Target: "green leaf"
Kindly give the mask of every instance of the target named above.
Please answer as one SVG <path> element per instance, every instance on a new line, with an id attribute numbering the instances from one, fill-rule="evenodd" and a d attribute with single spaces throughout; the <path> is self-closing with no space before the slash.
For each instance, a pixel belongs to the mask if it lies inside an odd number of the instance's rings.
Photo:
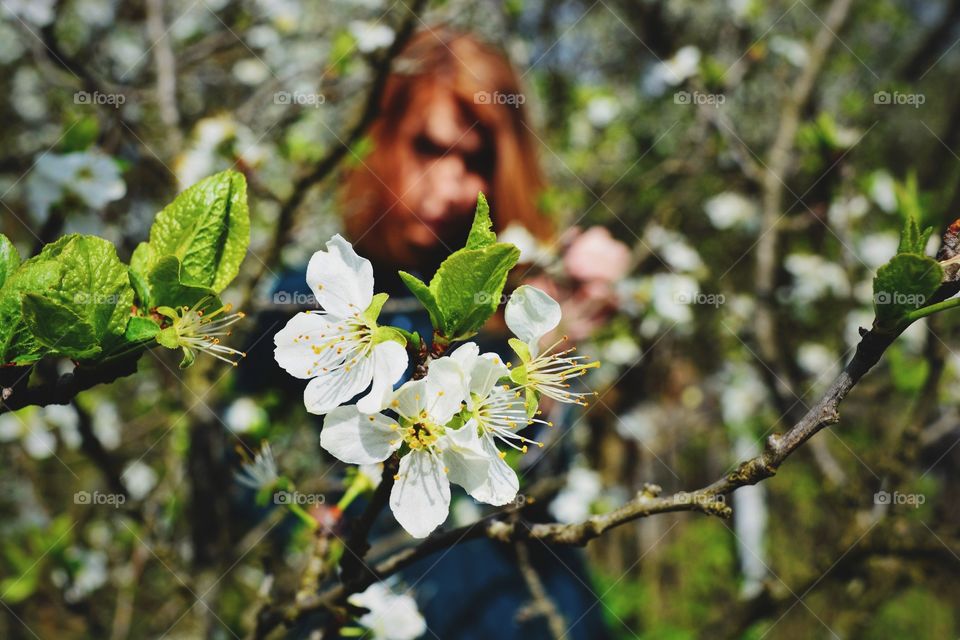
<path id="1" fill-rule="evenodd" d="M 401 270 L 399 273 L 401 279 L 407 287 L 421 303 L 426 309 L 429 315 L 431 323 L 435 329 L 440 329 L 443 324 L 443 315 L 429 287 L 419 279 L 411 274 Z"/>
<path id="2" fill-rule="evenodd" d="M 2 289 L 4 283 L 16 270 L 20 264 L 20 256 L 12 242 L 4 235 L 0 233 L 0 289 Z"/>
<path id="3" fill-rule="evenodd" d="M 943 272 L 939 264 L 932 258 L 911 253 L 900 253 L 879 269 L 873 283 L 874 301 L 877 328 L 886 331 L 894 331 L 902 327 L 908 313 L 926 305 L 941 284 Z"/>
<path id="4" fill-rule="evenodd" d="M 498 307 L 509 271 L 518 261 L 520 252 L 513 244 L 497 243 L 478 249 L 463 249 L 454 253 L 443 262 L 431 282 L 429 287 L 443 318 L 443 334 L 455 340 L 465 338 L 479 330 Z"/>
<path id="5" fill-rule="evenodd" d="M 188 188 L 159 213 L 151 229 L 149 243 L 139 245 L 131 260 L 131 270 L 142 276 L 153 270 L 162 259 L 169 256 L 176 257 L 182 266 L 181 283 L 205 287 L 221 292 L 236 276 L 249 244 L 250 228 L 245 179 L 241 173 L 226 171 L 211 176 Z M 155 306 L 160 303 L 152 299 L 148 304 Z"/>
<path id="6" fill-rule="evenodd" d="M 923 217 L 923 212 L 918 191 L 916 173 L 911 173 L 903 184 L 897 183 L 895 187 L 899 209 L 904 219 L 904 222 L 897 254 L 910 254 L 925 255 L 926 244 L 933 231 L 933 226 L 921 230 L 919 225 Z"/>
<path id="7" fill-rule="evenodd" d="M 38 258 L 58 262 L 62 268 L 62 279 L 54 289 L 46 294 L 52 300 L 69 309 L 92 328 L 95 338 L 106 351 L 121 343 L 131 312 L 134 296 L 129 280 L 127 268 L 117 257 L 115 248 L 111 242 L 95 236 L 81 235 L 69 235 L 45 247 Z"/>
<path id="8" fill-rule="evenodd" d="M 160 326 L 154 321 L 148 318 L 135 316 L 130 318 L 125 334 L 126 341 L 134 343 L 145 342 L 155 339 L 160 330 Z"/>
<path id="9" fill-rule="evenodd" d="M 473 222 L 465 247 L 467 249 L 479 249 L 496 243 L 497 239 L 496 235 L 492 230 L 492 222 L 490 216 L 490 211 L 488 203 L 483 193 L 479 193 Z"/>
<path id="10" fill-rule="evenodd" d="M 77 359 L 89 359 L 98 355 L 102 350 L 93 326 L 73 310 L 51 298 L 33 293 L 24 293 L 22 299 L 22 310 L 25 323 L 35 338 L 51 352 Z"/>
<path id="11" fill-rule="evenodd" d="M 0 291 L 0 363 L 28 364 L 39 360 L 47 350 L 33 335 L 23 319 L 21 300 L 21 294 L 27 292 L 45 292 L 60 283 L 61 265 L 56 262 L 34 257 L 24 262 L 13 274 L 8 277 Z"/>
<path id="12" fill-rule="evenodd" d="M 215 308 L 222 306 L 212 288 L 183 283 L 182 277 L 182 269 L 179 259 L 174 256 L 163 256 L 149 274 L 148 278 L 150 289 L 151 307 L 163 306 L 174 307 L 192 307 L 205 297 L 211 297 Z"/>

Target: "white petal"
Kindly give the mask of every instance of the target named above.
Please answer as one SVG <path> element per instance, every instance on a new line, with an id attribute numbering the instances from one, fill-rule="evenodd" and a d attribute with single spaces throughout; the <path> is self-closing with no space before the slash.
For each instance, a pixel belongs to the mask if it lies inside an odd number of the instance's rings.
<path id="1" fill-rule="evenodd" d="M 493 353 L 484 353 L 476 360 L 470 375 L 469 388 L 470 394 L 475 394 L 481 398 L 486 398 L 492 391 L 498 380 L 509 375 L 509 370 L 504 364 L 498 355 Z"/>
<path id="2" fill-rule="evenodd" d="M 321 433 L 320 443 L 323 448 L 341 461 L 353 464 L 372 464 L 386 460 L 392 452 L 399 448 L 402 443 L 396 422 L 381 414 L 366 415 L 357 410 L 356 406 L 340 406 L 327 413 Z"/>
<path id="3" fill-rule="evenodd" d="M 505 460 L 500 457 L 493 438 L 488 436 L 484 440 L 484 447 L 487 451 L 491 461 L 489 467 L 486 480 L 471 496 L 479 501 L 493 505 L 498 506 L 513 502 L 516 498 L 519 488 L 519 480 L 516 473 Z"/>
<path id="4" fill-rule="evenodd" d="M 479 348 L 477 344 L 473 342 L 466 342 L 450 353 L 449 357 L 455 361 L 460 365 L 464 372 L 469 372 L 473 367 L 476 360 L 479 355 Z"/>
<path id="5" fill-rule="evenodd" d="M 462 487 L 471 495 L 480 489 L 487 481 L 491 461 L 488 454 L 484 451 L 482 443 L 478 435 L 475 421 L 471 420 L 460 429 L 448 431 L 444 443 L 443 460 L 448 469 L 448 477 L 450 481 Z"/>
<path id="6" fill-rule="evenodd" d="M 458 363 L 449 357 L 442 357 L 431 362 L 429 366 L 425 387 L 427 410 L 431 418 L 440 425 L 446 424 L 461 408 L 461 403 L 466 399 L 467 391 L 465 376 Z"/>
<path id="7" fill-rule="evenodd" d="M 350 244 L 338 234 L 333 237 L 327 244 L 328 251 L 316 251 L 309 261 L 307 271 L 307 282 L 313 291 L 318 303 L 329 313 L 345 318 L 364 311 L 369 305 L 372 299 L 374 286 L 372 267 L 368 260 L 357 255 Z"/>
<path id="8" fill-rule="evenodd" d="M 419 419 L 420 412 L 426 408 L 426 402 L 425 379 L 409 381 L 403 384 L 395 393 L 390 408 L 394 409 L 398 414 L 408 419 L 415 420 Z"/>
<path id="9" fill-rule="evenodd" d="M 373 375 L 373 365 L 370 357 L 364 357 L 350 367 L 344 366 L 333 369 L 314 378 L 308 383 L 304 393 L 304 403 L 308 412 L 321 415 L 352 399 L 369 386 Z"/>
<path id="10" fill-rule="evenodd" d="M 332 330 L 331 323 L 321 314 L 301 312 L 289 320 L 285 327 L 274 336 L 275 350 L 275 358 L 279 365 L 290 374 L 298 378 L 309 378 L 315 376 L 320 368 L 325 365 L 326 354 L 322 351 L 318 354 L 315 349 L 329 340 L 320 337 L 329 335 Z"/>
<path id="11" fill-rule="evenodd" d="M 401 459 L 398 473 L 399 477 L 392 490 L 390 498 L 391 509 L 396 519 L 409 534 L 418 538 L 424 538 L 447 519 L 451 495 L 449 481 L 444 472 L 443 465 L 439 457 L 422 450 L 410 452 Z"/>
<path id="12" fill-rule="evenodd" d="M 393 384 L 399 380 L 406 370 L 408 362 L 408 356 L 405 348 L 397 342 L 391 340 L 380 343 L 373 348 L 373 383 L 369 394 L 358 401 L 357 406 L 359 410 L 368 413 L 375 413 L 386 407 L 393 392 Z"/>
<path id="13" fill-rule="evenodd" d="M 561 316 L 561 310 L 559 304 L 543 291 L 530 285 L 522 285 L 515 290 L 506 304 L 505 313 L 505 320 L 508 327 L 515 335 L 530 346 L 534 358 L 538 353 L 538 343 L 541 338 L 555 328 L 559 323 Z"/>

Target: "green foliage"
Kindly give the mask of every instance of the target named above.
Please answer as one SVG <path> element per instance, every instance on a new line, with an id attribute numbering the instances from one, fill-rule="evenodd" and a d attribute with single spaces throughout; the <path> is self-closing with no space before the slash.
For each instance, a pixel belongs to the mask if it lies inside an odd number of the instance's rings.
<path id="1" fill-rule="evenodd" d="M 900 253 L 878 270 L 873 282 L 874 302 L 877 328 L 883 331 L 894 331 L 903 327 L 909 313 L 923 306 L 928 302 L 939 287 L 943 276 L 943 271 L 939 264 L 931 258 L 913 253 Z"/>
<path id="2" fill-rule="evenodd" d="M 131 260 L 131 270 L 136 272 L 139 278 L 150 280 L 149 275 L 160 263 L 162 259 L 171 256 L 177 258 L 181 266 L 178 280 L 187 285 L 209 288 L 219 294 L 236 276 L 249 243 L 250 225 L 246 194 L 246 183 L 243 175 L 229 170 L 211 176 L 188 188 L 159 213 L 151 229 L 149 241 L 138 246 Z"/>
<path id="3" fill-rule="evenodd" d="M 451 340 L 465 339 L 478 331 L 496 310 L 499 305 L 507 275 L 519 259 L 519 250 L 511 244 L 497 242 L 490 218 L 489 207 L 484 196 L 480 193 L 473 223 L 465 247 L 451 254 L 441 265 L 428 286 L 411 274 L 400 272 L 402 280 L 428 311 L 433 325 L 442 335 Z"/>
<path id="4" fill-rule="evenodd" d="M 933 227 L 928 227 L 923 230 L 919 229 L 923 214 L 918 191 L 916 175 L 912 173 L 905 182 L 896 184 L 896 190 L 899 209 L 904 218 L 904 223 L 899 245 L 898 253 L 906 253 L 924 255 L 926 245 L 933 231 Z"/>
<path id="5" fill-rule="evenodd" d="M 107 240 L 92 235 L 69 234 L 45 246 L 39 254 L 21 263 L 17 250 L 8 239 L 0 234 L 0 362 L 26 366 L 46 357 L 67 357 L 80 361 L 94 362 L 135 348 L 149 346 L 161 332 L 161 326 L 151 317 L 137 312 L 163 305 L 174 307 L 191 306 L 206 298 L 212 307 L 222 306 L 216 295 L 236 276 L 249 242 L 249 220 L 244 177 L 236 172 L 225 172 L 206 179 L 183 192 L 159 214 L 150 232 L 150 241 L 140 244 L 134 254 L 129 268 L 119 260 L 115 247 Z"/>

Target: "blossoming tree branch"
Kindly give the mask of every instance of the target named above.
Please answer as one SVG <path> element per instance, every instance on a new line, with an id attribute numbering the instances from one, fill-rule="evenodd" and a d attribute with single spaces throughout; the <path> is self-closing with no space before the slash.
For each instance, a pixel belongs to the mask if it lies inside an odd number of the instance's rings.
<path id="1" fill-rule="evenodd" d="M 274 337 L 276 361 L 292 376 L 305 380 L 304 410 L 324 417 L 319 445 L 340 461 L 355 466 L 338 508 L 364 495 L 367 507 L 322 553 L 321 570 L 291 604 L 267 603 L 257 617 L 256 638 L 317 609 L 332 611 L 340 631 L 363 633 L 348 621 L 375 631 L 396 621 L 385 609 L 400 609 L 405 621 L 399 637 L 417 637 L 425 624 L 411 602 L 379 582 L 421 558 L 478 536 L 510 543 L 534 539 L 548 543 L 581 545 L 626 522 L 658 513 L 687 510 L 728 517 L 732 511 L 724 499 L 738 488 L 773 476 L 785 459 L 820 430 L 839 420 L 838 405 L 899 335 L 915 320 L 959 305 L 960 221 L 948 227 L 936 258 L 924 254 L 932 230 L 918 228 L 919 210 L 908 209 L 897 253 L 874 278 L 874 324 L 863 330 L 856 353 L 819 401 L 784 434 L 770 436 L 762 453 L 704 488 L 664 496 L 656 485 L 645 485 L 632 500 L 614 510 L 574 524 L 524 522 L 515 463 L 531 447 L 542 447 L 535 434 L 554 425 L 540 416 L 542 402 L 586 405 L 593 392 L 574 386 L 598 363 L 576 353 L 556 331 L 562 317 L 559 304 L 539 288 L 524 285 L 511 292 L 503 310 L 513 354 L 509 362 L 470 341 L 499 309 L 508 275 L 520 257 L 516 246 L 496 240 L 486 200 L 481 194 L 465 246 L 447 257 L 428 284 L 405 272 L 398 274 L 428 314 L 434 331 L 427 337 L 379 322 L 388 294 L 378 293 L 371 263 L 338 234 L 311 257 L 306 278 L 320 308 L 295 315 Z M 67 234 L 24 261 L 8 239 L 0 234 L 0 413 L 34 405 L 63 404 L 87 388 L 135 373 L 137 361 L 149 348 L 179 350 L 182 367 L 190 367 L 201 353 L 236 367 L 245 355 L 227 344 L 233 325 L 244 318 L 219 297 L 237 275 L 249 243 L 250 226 L 244 176 L 228 171 L 210 177 L 185 190 L 158 214 L 148 237 L 124 265 L 110 241 L 91 235 Z M 292 491 L 295 484 L 278 469 L 267 442 L 237 477 L 255 490 L 262 504 L 277 490 Z M 421 542 L 368 566 L 372 524 L 387 506 L 401 528 Z M 445 531 L 454 483 L 477 501 L 503 508 L 469 526 Z M 294 500 L 284 506 L 321 537 L 333 533 Z M 41 363 L 72 360 L 74 369 L 50 380 Z"/>

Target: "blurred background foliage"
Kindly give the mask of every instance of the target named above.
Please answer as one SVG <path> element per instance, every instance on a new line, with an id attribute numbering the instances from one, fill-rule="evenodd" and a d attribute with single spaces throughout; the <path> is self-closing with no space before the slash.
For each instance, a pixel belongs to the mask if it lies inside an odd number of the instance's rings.
<path id="1" fill-rule="evenodd" d="M 702 487 L 757 451 L 767 433 L 784 430 L 821 394 L 872 320 L 871 278 L 894 253 L 903 210 L 918 205 L 937 236 L 960 210 L 960 47 L 960 1 L 853 2 L 839 29 L 825 31 L 829 49 L 799 112 L 780 181 L 772 289 L 758 291 L 758 246 L 769 231 L 763 222 L 773 144 L 835 1 L 647 0 L 430 2 L 416 26 L 446 23 L 502 45 L 520 70 L 549 185 L 541 205 L 562 227 L 600 225 L 631 247 L 631 276 L 616 283 L 617 309 L 592 335 L 588 349 L 606 363 L 590 382 L 602 395 L 572 426 L 573 472 L 551 506 L 555 518 L 574 519 L 618 505 L 650 481 L 672 491 Z M 241 277 L 224 298 L 269 307 L 270 273 L 301 265 L 340 226 L 335 173 L 307 190 L 275 262 L 269 263 L 279 214 L 303 175 L 342 140 L 362 110 L 378 62 L 406 14 L 405 2 L 258 0 L 3 0 L 0 4 L 0 203 L 0 229 L 26 254 L 65 232 L 95 233 L 113 240 L 126 260 L 157 212 L 179 190 L 218 170 L 238 167 L 250 181 L 253 243 Z M 279 514 L 260 515 L 234 479 L 231 452 L 270 439 L 282 468 L 302 489 L 338 495 L 343 483 L 318 448 L 315 425 L 277 394 L 247 396 L 227 368 L 197 366 L 181 377 L 173 359 L 145 357 L 137 376 L 82 394 L 73 405 L 0 415 L 0 636 L 77 638 L 230 637 L 247 630 L 267 574 L 290 594 L 309 555 L 311 536 L 288 521 L 265 537 Z M 767 483 L 735 493 L 731 522 L 692 514 L 661 515 L 616 530 L 587 548 L 593 591 L 616 638 L 938 638 L 955 637 L 960 514 L 955 507 L 960 430 L 960 363 L 956 319 L 950 314 L 914 324 L 844 404 L 840 424 L 820 434 Z M 122 506 L 77 504 L 77 491 L 125 491 Z M 775 343 L 765 346 L 754 321 L 764 308 L 773 311 Z M 923 505 L 881 503 L 877 491 L 923 496 Z M 351 142 L 344 163 L 363 161 L 363 137 Z M 477 507 L 461 499 L 453 519 L 469 521 Z M 276 99 L 283 94 L 315 95 L 314 105 Z M 268 272 L 251 296 L 244 289 L 262 269 Z"/>

